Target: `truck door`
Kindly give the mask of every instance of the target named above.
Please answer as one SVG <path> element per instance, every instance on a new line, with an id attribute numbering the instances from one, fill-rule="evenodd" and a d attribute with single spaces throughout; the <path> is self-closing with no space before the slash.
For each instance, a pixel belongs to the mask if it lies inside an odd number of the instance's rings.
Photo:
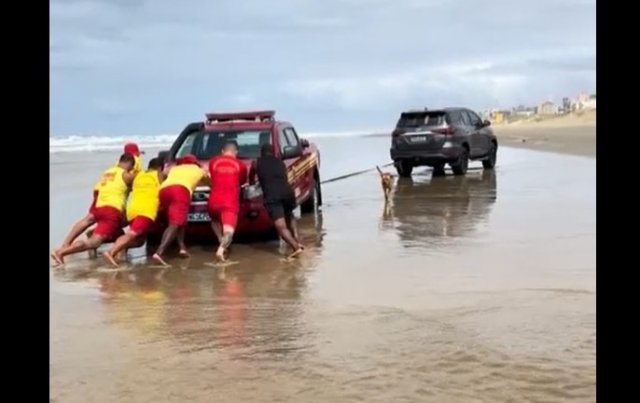
<path id="1" fill-rule="evenodd" d="M 296 152 L 284 160 L 287 170 L 289 181 L 294 191 L 298 205 L 304 199 L 308 197 L 310 188 L 309 179 L 309 175 L 305 175 L 304 157 L 299 139 L 293 127 L 289 126 L 284 126 L 279 129 L 278 136 L 280 151 L 282 156 L 286 147 L 296 147 Z"/>

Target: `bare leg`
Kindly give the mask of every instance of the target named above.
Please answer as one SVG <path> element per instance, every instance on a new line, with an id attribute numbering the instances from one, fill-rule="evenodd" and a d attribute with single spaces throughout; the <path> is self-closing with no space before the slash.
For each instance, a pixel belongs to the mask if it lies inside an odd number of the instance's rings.
<path id="1" fill-rule="evenodd" d="M 274 222 L 276 229 L 283 240 L 295 251 L 301 250 L 300 245 L 293 236 L 291 232 L 287 227 L 285 218 L 277 218 Z"/>
<path id="2" fill-rule="evenodd" d="M 94 235 L 90 238 L 86 240 L 82 240 L 76 241 L 70 246 L 64 247 L 54 253 L 60 261 L 63 261 L 64 257 L 68 255 L 77 253 L 85 251 L 91 249 L 97 249 L 101 245 L 103 241 L 103 237 Z"/>
<path id="3" fill-rule="evenodd" d="M 175 225 L 169 225 L 164 232 L 162 237 L 161 242 L 157 250 L 152 256 L 153 259 L 157 261 L 163 265 L 168 266 L 168 264 L 164 261 L 162 257 L 167 248 L 175 239 L 179 229 L 179 227 Z"/>
<path id="4" fill-rule="evenodd" d="M 304 246 L 300 244 L 300 240 L 298 231 L 297 222 L 296 218 L 293 215 L 293 213 L 287 213 L 289 214 L 285 214 L 285 219 L 287 227 L 290 231 L 294 239 L 298 242 L 299 246 L 300 247 L 304 249 Z"/>
<path id="5" fill-rule="evenodd" d="M 185 258 L 189 257 L 189 253 L 188 253 L 185 241 L 186 230 L 186 226 L 181 226 L 178 228 L 177 235 L 177 240 L 179 247 L 179 256 L 183 258 Z"/>
<path id="6" fill-rule="evenodd" d="M 222 261 L 226 261 L 224 254 L 231 244 L 233 237 L 234 231 L 234 227 L 225 225 L 223 228 L 223 234 L 221 238 L 221 241 L 218 248 L 216 252 L 216 258 Z"/>
<path id="7" fill-rule="evenodd" d="M 110 250 L 104 252 L 103 255 L 106 260 L 114 266 L 118 268 L 118 264 L 116 261 L 116 257 L 120 252 L 125 251 L 127 247 L 133 243 L 137 239 L 137 234 L 130 232 L 126 234 L 119 237 L 115 242 L 113 246 Z"/>
<path id="8" fill-rule="evenodd" d="M 212 230 L 217 238 L 218 244 L 219 246 L 222 242 L 222 231 L 221 224 L 219 221 L 215 220 L 212 217 L 211 226 Z"/>
<path id="9" fill-rule="evenodd" d="M 70 245 L 74 242 L 74 240 L 95 223 L 95 219 L 92 214 L 88 214 L 80 220 L 75 223 L 72 227 L 62 243 L 62 247 L 66 247 Z"/>
<path id="10" fill-rule="evenodd" d="M 90 249 L 87 251 L 90 259 L 94 259 L 97 258 L 97 249 Z M 93 229 L 90 229 L 86 231 L 86 238 L 88 239 L 92 237 L 93 233 Z"/>

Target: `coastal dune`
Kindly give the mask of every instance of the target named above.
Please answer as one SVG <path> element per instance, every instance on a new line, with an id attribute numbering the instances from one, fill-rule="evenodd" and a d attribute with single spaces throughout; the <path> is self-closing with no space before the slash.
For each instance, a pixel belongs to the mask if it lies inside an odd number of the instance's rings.
<path id="1" fill-rule="evenodd" d="M 587 111 L 583 113 L 563 116 L 543 118 L 538 121 L 534 120 L 524 121 L 494 125 L 493 128 L 502 145 L 537 150 L 559 152 L 574 155 L 596 157 L 596 111 Z"/>

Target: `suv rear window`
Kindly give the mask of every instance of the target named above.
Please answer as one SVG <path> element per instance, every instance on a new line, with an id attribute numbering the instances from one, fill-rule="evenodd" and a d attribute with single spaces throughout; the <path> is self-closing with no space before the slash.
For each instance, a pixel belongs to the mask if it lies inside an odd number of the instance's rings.
<path id="1" fill-rule="evenodd" d="M 207 160 L 220 153 L 223 145 L 228 141 L 235 141 L 238 147 L 238 158 L 251 159 L 259 157 L 261 145 L 270 143 L 270 131 L 266 130 L 251 130 L 239 131 L 199 131 L 191 133 L 185 137 L 174 158 L 179 158 L 188 154 L 192 154 L 201 160 Z"/>
<path id="2" fill-rule="evenodd" d="M 402 113 L 397 125 L 398 128 L 411 128 L 423 126 L 438 126 L 442 125 L 445 121 L 445 113 L 441 111 L 440 112 L 432 111 L 426 112 L 406 112 Z"/>

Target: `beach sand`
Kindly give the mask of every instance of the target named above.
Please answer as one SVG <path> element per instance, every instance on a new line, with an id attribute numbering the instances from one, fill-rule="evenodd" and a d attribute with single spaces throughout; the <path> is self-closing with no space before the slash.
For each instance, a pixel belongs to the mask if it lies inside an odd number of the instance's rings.
<path id="1" fill-rule="evenodd" d="M 549 119 L 539 122 L 518 122 L 510 124 L 495 125 L 493 128 L 500 141 L 501 145 L 537 150 L 558 152 L 575 155 L 596 157 L 596 116 L 594 111 L 578 115 L 563 116 Z"/>
<path id="2" fill-rule="evenodd" d="M 412 180 L 398 180 L 390 208 L 385 208 L 376 171 L 324 185 L 322 214 L 302 218 L 299 226 L 308 250 L 294 264 L 281 261 L 277 243 L 236 244 L 232 257 L 241 263 L 220 270 L 206 266 L 213 247 L 191 246 L 191 260 L 172 259 L 173 268 L 163 271 L 149 266 L 141 250 L 131 252 L 130 272 L 110 273 L 101 260 L 72 259 L 64 270 L 51 270 L 50 388 L 52 400 L 64 402 L 181 401 L 254 402 L 287 401 L 340 402 L 595 401 L 595 130 L 530 124 L 530 128 L 495 128 L 501 140 L 497 170 L 484 172 L 476 161 L 466 178 L 432 178 L 429 169 L 417 169 Z M 94 179 L 114 158 L 113 152 L 51 154 L 51 248 L 59 243 L 72 222 L 86 212 Z M 317 138 L 322 154 L 322 180 L 388 162 L 389 138 L 378 137 Z"/>

